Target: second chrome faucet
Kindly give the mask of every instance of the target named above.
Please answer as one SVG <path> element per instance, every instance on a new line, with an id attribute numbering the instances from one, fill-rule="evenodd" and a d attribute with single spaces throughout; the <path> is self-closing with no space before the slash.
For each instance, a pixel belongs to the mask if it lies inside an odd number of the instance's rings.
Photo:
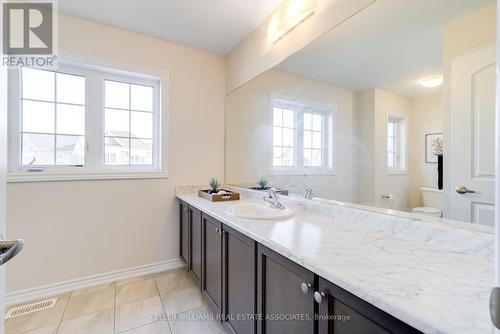
<path id="1" fill-rule="evenodd" d="M 272 208 L 284 210 L 285 208 L 285 206 L 279 201 L 279 197 L 274 189 L 269 189 L 268 192 L 268 194 L 263 196 L 264 201 L 268 202 L 269 204 Z"/>

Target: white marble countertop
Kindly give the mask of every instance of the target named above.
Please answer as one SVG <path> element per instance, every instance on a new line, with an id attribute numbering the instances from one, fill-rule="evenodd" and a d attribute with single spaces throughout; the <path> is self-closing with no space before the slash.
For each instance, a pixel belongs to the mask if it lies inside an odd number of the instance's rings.
<path id="1" fill-rule="evenodd" d="M 201 198 L 192 190 L 178 192 L 177 197 L 317 274 L 322 277 L 425 333 L 447 333 L 456 334 L 491 333 L 492 327 L 489 317 L 489 294 L 494 282 L 493 248 L 494 240 L 493 234 L 460 229 L 374 213 L 360 213 L 361 210 L 342 208 L 343 212 L 328 205 L 284 203 L 293 208 L 295 215 L 291 219 L 280 221 L 249 220 L 237 218 L 226 213 L 234 206 L 244 202 L 265 202 L 243 196 L 241 201 L 213 203 Z"/>

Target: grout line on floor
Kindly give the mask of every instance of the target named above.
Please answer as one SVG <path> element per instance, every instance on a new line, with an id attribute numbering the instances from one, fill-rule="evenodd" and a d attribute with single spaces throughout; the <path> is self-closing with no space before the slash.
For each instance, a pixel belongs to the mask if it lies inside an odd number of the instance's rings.
<path id="1" fill-rule="evenodd" d="M 148 326 L 152 324 L 154 324 L 162 320 L 155 320 L 155 321 L 130 328 L 120 332 L 114 333 L 117 334 L 123 334 L 136 329 L 140 329 L 140 328 Z"/>
<path id="2" fill-rule="evenodd" d="M 167 311 L 165 308 L 165 304 L 163 303 L 163 299 L 161 294 L 160 292 L 160 288 L 158 287 L 158 283 L 155 278 L 156 291 L 157 289 L 158 291 L 158 296 L 160 296 L 160 301 L 162 309 L 163 307 L 163 312 L 165 315 L 165 320 L 167 323 L 170 334 L 174 334 L 174 330 L 173 330 L 171 325 L 170 324 L 170 320 L 168 320 Z M 167 295 L 166 293 L 165 296 Z"/>
<path id="3" fill-rule="evenodd" d="M 170 322 L 167 317 L 167 311 L 166 311 L 162 296 L 159 289 L 156 278 L 155 276 L 154 281 L 162 307 L 165 317 L 165 321 L 166 321 L 169 328 L 170 334 L 174 334 L 173 333 L 172 326 L 171 328 Z"/>
<path id="4" fill-rule="evenodd" d="M 117 295 L 117 286 L 115 281 L 114 286 L 115 291 L 114 296 L 114 301 L 113 318 L 113 334 L 117 333 L 116 332 L 116 325 L 117 309 L 117 305 L 116 301 Z"/>
<path id="5" fill-rule="evenodd" d="M 64 318 L 64 316 L 69 304 L 71 296 L 73 295 L 73 292 L 70 292 L 68 298 L 63 312 L 61 316 L 61 318 L 57 326 L 56 334 L 59 332 L 60 326 Z"/>

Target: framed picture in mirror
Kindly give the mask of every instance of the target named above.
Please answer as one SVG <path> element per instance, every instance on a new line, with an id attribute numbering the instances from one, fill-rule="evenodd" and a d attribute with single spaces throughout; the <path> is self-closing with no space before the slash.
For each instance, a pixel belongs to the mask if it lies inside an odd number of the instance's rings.
<path id="1" fill-rule="evenodd" d="M 438 155 L 443 154 L 443 143 L 444 145 L 443 133 L 431 133 L 425 135 L 425 163 L 438 163 Z"/>

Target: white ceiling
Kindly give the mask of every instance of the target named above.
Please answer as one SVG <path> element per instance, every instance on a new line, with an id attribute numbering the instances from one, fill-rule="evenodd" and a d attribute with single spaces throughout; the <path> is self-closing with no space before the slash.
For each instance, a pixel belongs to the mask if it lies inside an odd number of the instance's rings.
<path id="1" fill-rule="evenodd" d="M 418 80 L 433 74 L 442 74 L 442 25 L 482 8 L 495 3 L 495 0 L 379 0 L 375 3 L 337 28 L 324 35 L 277 66 L 281 70 L 357 91 L 378 87 L 403 95 L 412 97 L 426 94 L 433 91 L 419 86 Z"/>
<path id="2" fill-rule="evenodd" d="M 59 8 L 61 12 L 135 32 L 159 38 L 169 41 L 221 54 L 227 54 L 236 46 L 274 10 L 281 0 L 59 0 Z"/>

